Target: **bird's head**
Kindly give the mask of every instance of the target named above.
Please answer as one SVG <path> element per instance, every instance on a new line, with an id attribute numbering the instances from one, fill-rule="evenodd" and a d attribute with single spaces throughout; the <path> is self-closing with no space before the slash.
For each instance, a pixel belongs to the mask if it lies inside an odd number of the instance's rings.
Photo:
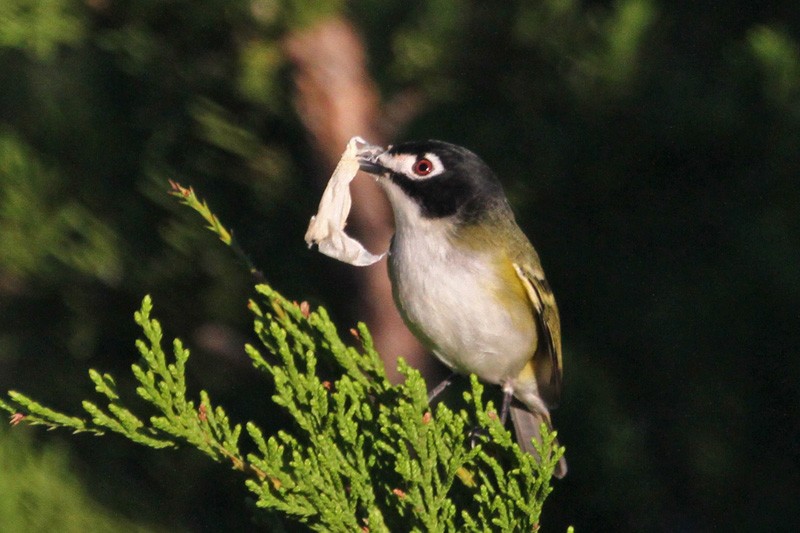
<path id="1" fill-rule="evenodd" d="M 507 205 L 502 187 L 491 169 L 476 155 L 468 149 L 442 141 L 428 140 L 408 142 L 392 146 L 385 150 L 374 150 L 359 156 L 360 169 L 374 175 L 386 191 L 397 217 L 413 219 L 449 219 L 456 223 L 477 223 L 490 209 L 505 209 Z"/>

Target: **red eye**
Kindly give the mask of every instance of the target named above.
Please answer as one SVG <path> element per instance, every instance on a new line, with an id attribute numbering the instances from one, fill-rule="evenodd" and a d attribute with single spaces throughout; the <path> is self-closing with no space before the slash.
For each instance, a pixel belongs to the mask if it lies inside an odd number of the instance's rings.
<path id="1" fill-rule="evenodd" d="M 413 167 L 413 171 L 420 176 L 425 176 L 431 173 L 433 169 L 433 165 L 430 160 L 424 158 L 419 160 L 415 163 Z"/>

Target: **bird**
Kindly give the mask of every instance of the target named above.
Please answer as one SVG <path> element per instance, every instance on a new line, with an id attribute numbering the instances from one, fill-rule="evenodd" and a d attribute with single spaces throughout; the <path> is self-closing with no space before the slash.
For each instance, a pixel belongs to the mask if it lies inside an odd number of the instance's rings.
<path id="1" fill-rule="evenodd" d="M 537 252 L 518 225 L 499 179 L 483 160 L 467 148 L 437 140 L 404 142 L 387 148 L 365 150 L 358 160 L 361 171 L 374 175 L 390 201 L 396 227 L 389 249 L 388 267 L 394 301 L 406 325 L 422 344 L 455 373 L 464 375 L 475 374 L 482 381 L 503 387 L 502 422 L 510 412 L 518 443 L 527 452 L 539 457 L 531 439 L 540 439 L 540 423 L 552 428 L 550 409 L 558 404 L 562 387 L 562 356 L 560 319 L 555 297 L 546 279 Z M 553 474 L 559 478 L 565 476 L 568 467 L 562 456 Z M 447 387 L 448 380 L 438 386 L 432 396 Z"/>

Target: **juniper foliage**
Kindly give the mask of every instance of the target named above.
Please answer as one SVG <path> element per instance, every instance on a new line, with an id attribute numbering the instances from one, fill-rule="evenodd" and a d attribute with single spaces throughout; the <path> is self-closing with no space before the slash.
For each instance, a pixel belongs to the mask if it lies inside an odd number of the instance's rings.
<path id="1" fill-rule="evenodd" d="M 135 392 L 148 406 L 149 412 L 137 415 L 123 400 L 113 376 L 91 369 L 88 374 L 106 407 L 84 400 L 85 418 L 67 415 L 42 405 L 20 392 L 10 391 L 0 407 L 10 413 L 12 424 L 25 423 L 94 434 L 117 433 L 139 444 L 154 448 L 183 446 L 195 448 L 216 462 L 226 462 L 242 474 L 259 507 L 282 514 L 320 531 L 388 530 L 431 531 L 512 531 L 537 529 L 544 501 L 551 490 L 550 479 L 564 449 L 555 444 L 555 433 L 542 426 L 543 442 L 537 444 L 541 461 L 522 451 L 499 421 L 492 402 L 484 403 L 482 384 L 472 375 L 463 408 L 455 410 L 442 403 L 429 407 L 426 386 L 419 372 L 400 361 L 404 383 L 392 386 L 364 323 L 350 331 L 358 346 L 345 343 L 325 310 L 290 301 L 264 282 L 255 286 L 257 297 L 248 302 L 260 346 L 244 346 L 255 368 L 270 376 L 274 390 L 272 401 L 287 412 L 293 421 L 289 428 L 267 431 L 250 421 L 244 425 L 248 439 L 243 439 L 243 424 L 232 422 L 223 407 L 214 405 L 204 389 L 192 400 L 186 384 L 186 366 L 191 353 L 178 338 L 173 340 L 171 354 L 166 355 L 162 325 L 152 316 L 153 304 L 148 295 L 134 316 L 145 337 L 135 342 L 142 361 L 130 366 L 138 385 Z M 172 193 L 200 214 L 225 244 L 243 256 L 231 234 L 192 189 L 172 182 Z M 247 262 L 257 280 L 264 277 Z"/>
<path id="2" fill-rule="evenodd" d="M 185 446 L 196 448 L 217 462 L 226 462 L 245 474 L 245 483 L 257 497 L 257 506 L 282 512 L 321 531 L 351 531 L 367 527 L 371 531 L 387 531 L 400 524 L 417 531 L 481 530 L 529 530 L 536 528 L 544 500 L 551 491 L 550 478 L 562 450 L 553 445 L 555 435 L 547 433 L 540 448 L 542 463 L 522 451 L 497 419 L 492 403 L 483 404 L 483 387 L 474 376 L 465 397 L 468 407 L 456 412 L 443 403 L 429 407 L 424 380 L 417 371 L 401 363 L 405 383 L 393 386 L 388 380 L 367 328 L 362 324 L 352 331 L 360 346 L 350 346 L 342 340 L 324 308 L 309 310 L 306 304 L 292 303 L 266 284 L 256 286 L 259 297 L 249 302 L 261 346 L 245 346 L 254 366 L 271 376 L 274 384 L 273 402 L 287 411 L 295 422 L 290 428 L 269 433 L 251 421 L 244 425 L 249 442 L 243 443 L 242 424 L 232 422 L 223 408 L 214 405 L 206 391 L 200 391 L 198 400 L 189 399 L 184 371 L 191 352 L 175 338 L 169 358 L 164 350 L 162 325 L 152 316 L 151 297 L 145 297 L 135 318 L 145 335 L 136 345 L 143 362 L 130 367 L 139 384 L 135 393 L 149 404 L 149 413 L 136 414 L 122 402 L 113 377 L 93 369 L 88 373 L 104 403 L 83 401 L 88 418 L 70 416 L 48 408 L 13 390 L 0 406 L 13 414 L 13 421 L 96 434 L 118 433 L 137 443 L 154 448 Z"/>

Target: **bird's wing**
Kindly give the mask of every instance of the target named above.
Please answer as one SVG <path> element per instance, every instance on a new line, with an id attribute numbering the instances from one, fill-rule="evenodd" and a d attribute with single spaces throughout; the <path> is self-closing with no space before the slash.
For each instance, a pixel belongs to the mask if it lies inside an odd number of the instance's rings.
<path id="1" fill-rule="evenodd" d="M 556 407 L 561 394 L 563 365 L 562 359 L 560 319 L 555 299 L 541 269 L 536 269 L 513 262 L 514 268 L 525 289 L 533 308 L 540 336 L 538 346 L 533 358 L 535 375 L 541 396 L 550 407 Z"/>

